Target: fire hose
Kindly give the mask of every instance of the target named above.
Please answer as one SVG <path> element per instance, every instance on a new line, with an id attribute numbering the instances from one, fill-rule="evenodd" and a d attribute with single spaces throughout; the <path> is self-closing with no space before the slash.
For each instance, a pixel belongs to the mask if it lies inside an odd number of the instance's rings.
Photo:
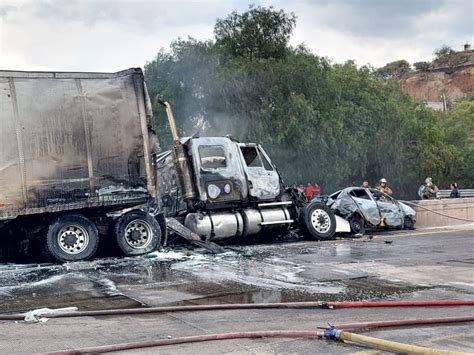
<path id="1" fill-rule="evenodd" d="M 320 301 L 304 302 L 264 303 L 223 304 L 205 305 L 175 306 L 154 307 L 144 308 L 116 309 L 87 311 L 57 312 L 43 315 L 48 318 L 63 318 L 74 317 L 97 316 L 126 315 L 175 312 L 198 311 L 227 310 L 252 309 L 287 309 L 310 308 L 330 309 L 339 308 L 371 308 L 394 307 L 441 307 L 464 306 L 474 306 L 474 300 L 412 300 L 408 301 L 344 301 L 324 302 Z M 0 314 L 0 320 L 22 320 L 26 317 L 24 313 L 18 314 Z"/>
<path id="2" fill-rule="evenodd" d="M 360 345 L 364 345 L 375 349 L 384 350 L 397 353 L 422 354 L 465 355 L 470 353 L 423 347 L 415 345 L 391 341 L 364 335 L 347 332 L 334 329 L 329 329 L 324 336 L 331 339 L 342 340 L 340 341 L 354 343 Z"/>
<path id="3" fill-rule="evenodd" d="M 319 337 L 323 337 L 345 341 L 395 352 L 410 353 L 439 354 L 466 354 L 461 352 L 453 352 L 444 350 L 427 348 L 408 344 L 399 343 L 352 333 L 338 329 L 338 325 L 321 331 L 288 330 L 221 333 L 182 337 L 167 339 L 159 339 L 99 346 L 73 349 L 55 352 L 42 353 L 45 355 L 66 355 L 90 353 L 100 353 L 125 350 L 130 350 L 151 347 L 219 340 L 239 339 L 246 338 L 279 337 L 295 337 L 299 338 L 306 337 L 312 338 Z M 474 317 L 462 317 L 458 318 L 441 318 L 419 319 L 391 321 L 391 326 L 422 325 L 431 324 L 431 325 L 473 322 Z M 344 327 L 352 329 L 365 329 L 369 323 L 371 328 L 387 327 L 387 321 L 376 322 L 345 324 Z"/>
<path id="4" fill-rule="evenodd" d="M 412 202 L 408 201 L 399 200 L 399 202 L 400 202 L 426 210 L 434 214 L 440 215 L 445 217 L 457 220 L 468 222 L 473 222 L 474 224 L 474 220 L 467 219 L 465 218 L 457 217 L 445 214 L 441 212 L 428 208 Z"/>

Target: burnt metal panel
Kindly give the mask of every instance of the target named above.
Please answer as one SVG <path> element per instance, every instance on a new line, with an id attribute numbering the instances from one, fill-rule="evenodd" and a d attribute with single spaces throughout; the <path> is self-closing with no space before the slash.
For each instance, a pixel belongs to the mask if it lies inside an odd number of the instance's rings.
<path id="1" fill-rule="evenodd" d="M 183 198 L 182 193 L 179 188 L 178 177 L 173 156 L 171 151 L 160 154 L 156 159 L 156 182 L 157 190 L 160 196 L 158 198 L 161 206 L 166 216 L 173 216 L 186 212 L 187 208 Z"/>
<path id="2" fill-rule="evenodd" d="M 349 187 L 340 191 L 335 199 L 330 201 L 332 202 L 327 204 L 340 215 L 346 218 L 357 212 L 361 214 L 364 219 L 372 225 L 377 226 L 383 219 L 386 226 L 391 227 L 403 227 L 404 216 L 415 216 L 415 211 L 407 206 L 395 200 L 387 195 L 382 200 L 379 196 L 385 195 L 374 189 L 369 189 L 358 187 Z M 361 191 L 365 192 L 365 199 L 351 195 L 352 191 Z"/>
<path id="3" fill-rule="evenodd" d="M 88 121 L 86 115 L 85 101 L 82 86 L 80 79 L 76 78 L 75 82 L 79 97 L 81 109 L 81 114 L 84 132 L 85 142 L 85 146 L 87 158 L 88 176 L 91 190 L 95 189 L 94 188 L 94 183 L 93 176 L 94 178 L 93 169 L 91 146 L 90 131 Z"/>
<path id="4" fill-rule="evenodd" d="M 142 70 L 130 69 L 117 73 L 72 73 L 16 72 L 0 71 L 0 220 L 17 217 L 17 215 L 78 208 L 125 204 L 146 200 L 154 190 L 148 132 L 149 111 Z"/>
<path id="5" fill-rule="evenodd" d="M 9 209 L 14 210 L 18 210 L 24 207 L 24 202 L 26 199 L 26 191 L 23 171 L 22 167 L 24 163 L 21 162 L 22 150 L 21 141 L 17 135 L 19 132 L 18 122 L 16 118 L 18 113 L 16 106 L 16 102 L 14 86 L 9 78 L 0 78 L 0 111 L 1 109 L 0 123 L 0 211 Z"/>
<path id="6" fill-rule="evenodd" d="M 64 72 L 58 71 L 54 72 L 38 71 L 22 71 L 4 70 L 0 70 L 0 77 L 13 78 L 51 78 L 74 79 L 108 79 L 135 74 L 142 76 L 142 70 L 139 68 L 130 68 L 125 70 L 117 72 L 112 73 L 104 72 Z"/>
<path id="7" fill-rule="evenodd" d="M 271 163 L 270 159 L 261 146 L 254 143 L 238 143 L 239 151 L 243 167 L 249 182 L 249 194 L 254 198 L 260 200 L 274 200 L 280 195 L 280 176 L 274 167 Z M 247 163 L 242 150 L 246 148 L 253 149 L 257 155 L 255 160 L 259 162 L 256 166 L 249 166 Z"/>
<path id="8" fill-rule="evenodd" d="M 353 214 L 358 213 L 368 222 L 373 225 L 379 225 L 381 218 L 380 212 L 375 201 L 371 196 L 369 190 L 362 188 L 346 188 L 340 192 L 334 203 L 330 206 L 333 210 L 337 210 L 340 215 L 347 218 Z M 350 195 L 353 190 L 362 191 L 364 198 L 357 197 Z"/>
<path id="9" fill-rule="evenodd" d="M 383 202 L 379 201 L 377 204 L 385 224 L 391 227 L 399 227 L 403 226 L 403 218 L 404 216 L 399 206 L 392 201 Z"/>
<path id="10" fill-rule="evenodd" d="M 248 197 L 248 188 L 245 173 L 241 161 L 237 145 L 227 137 L 200 137 L 191 139 L 187 144 L 189 148 L 189 153 L 191 154 L 196 177 L 196 182 L 199 194 L 198 200 L 210 204 L 215 204 L 225 202 L 246 202 Z M 199 149 L 206 146 L 221 147 L 226 159 L 226 163 L 224 167 L 206 169 L 203 165 L 200 154 Z M 207 189 L 210 184 L 217 186 L 222 190 L 221 185 L 228 183 L 232 186 L 230 194 L 220 193 L 218 198 L 212 199 L 208 196 Z"/>

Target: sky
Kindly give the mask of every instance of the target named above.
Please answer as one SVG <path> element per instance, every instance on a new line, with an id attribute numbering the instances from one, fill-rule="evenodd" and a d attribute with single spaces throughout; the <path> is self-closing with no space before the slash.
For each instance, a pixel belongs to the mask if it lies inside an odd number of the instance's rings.
<path id="1" fill-rule="evenodd" d="M 143 67 L 146 62 L 152 60 L 161 48 L 168 48 L 171 42 L 179 37 L 184 38 L 209 39 L 213 37 L 213 28 L 217 18 L 224 18 L 234 10 L 241 12 L 246 10 L 250 4 L 268 6 L 294 13 L 297 17 L 297 24 L 291 40 L 292 45 L 303 43 L 315 54 L 329 58 L 334 62 L 342 63 L 347 60 L 354 60 L 359 65 L 369 64 L 377 68 L 395 60 L 404 59 L 412 63 L 418 61 L 431 60 L 435 49 L 445 44 L 459 51 L 465 42 L 474 43 L 474 2 L 470 0 L 303 0 L 285 1 L 199 0 L 177 1 L 143 0 L 0 0 L 0 69 L 19 70 L 90 71 L 117 71 L 130 67 Z"/>

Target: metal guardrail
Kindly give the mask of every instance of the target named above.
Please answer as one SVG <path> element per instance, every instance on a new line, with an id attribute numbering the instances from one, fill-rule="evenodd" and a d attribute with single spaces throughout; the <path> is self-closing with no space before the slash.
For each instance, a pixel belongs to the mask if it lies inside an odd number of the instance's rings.
<path id="1" fill-rule="evenodd" d="M 461 198 L 474 197 L 474 189 L 459 189 L 461 196 Z M 437 193 L 438 198 L 449 198 L 451 191 L 452 190 L 439 190 L 438 195 Z"/>

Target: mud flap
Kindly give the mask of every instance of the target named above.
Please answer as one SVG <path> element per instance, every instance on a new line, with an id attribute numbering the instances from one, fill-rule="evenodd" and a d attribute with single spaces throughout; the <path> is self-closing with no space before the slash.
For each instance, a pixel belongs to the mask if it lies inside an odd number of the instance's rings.
<path id="1" fill-rule="evenodd" d="M 206 249 L 210 251 L 215 254 L 223 253 L 227 251 L 224 248 L 213 242 L 207 241 L 202 241 L 200 237 L 182 224 L 174 218 L 166 218 L 166 224 L 168 229 L 172 232 L 180 236 L 185 239 L 192 244 Z"/>

